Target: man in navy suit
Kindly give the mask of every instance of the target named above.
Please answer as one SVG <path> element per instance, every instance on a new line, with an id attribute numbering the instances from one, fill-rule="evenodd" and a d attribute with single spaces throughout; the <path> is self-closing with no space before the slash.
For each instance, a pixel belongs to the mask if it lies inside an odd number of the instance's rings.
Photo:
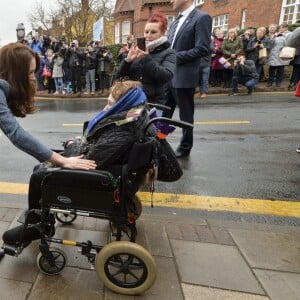
<path id="1" fill-rule="evenodd" d="M 194 97 L 195 89 L 199 83 L 199 74 L 200 58 L 207 56 L 210 52 L 212 21 L 211 17 L 207 14 L 195 8 L 193 4 L 193 0 L 172 0 L 169 2 L 173 5 L 173 9 L 179 12 L 177 19 L 173 23 L 170 28 L 169 35 L 169 39 L 171 46 L 176 52 L 176 69 L 172 81 L 168 84 L 166 98 L 167 96 L 167 105 L 172 108 L 168 117 L 172 117 L 176 106 L 178 104 L 180 120 L 193 124 L 194 122 Z M 182 137 L 180 143 L 175 152 L 177 157 L 185 157 L 189 155 L 193 145 L 193 129 L 189 128 L 184 128 Z"/>

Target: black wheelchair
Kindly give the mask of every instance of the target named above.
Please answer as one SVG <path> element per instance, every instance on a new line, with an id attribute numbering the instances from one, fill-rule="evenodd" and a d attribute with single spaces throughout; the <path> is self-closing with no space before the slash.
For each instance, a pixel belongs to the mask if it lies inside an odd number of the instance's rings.
<path id="1" fill-rule="evenodd" d="M 54 243 L 79 247 L 82 255 L 86 256 L 89 262 L 93 264 L 99 278 L 107 288 L 117 293 L 128 295 L 134 295 L 141 294 L 152 286 L 156 279 L 157 271 L 154 259 L 146 249 L 135 243 L 137 234 L 136 221 L 142 212 L 142 205 L 136 193 L 145 182 L 145 177 L 150 166 L 153 168 L 153 163 L 159 140 L 157 136 L 153 137 L 145 136 L 132 146 L 127 163 L 113 168 L 113 170 L 101 170 L 85 171 L 56 168 L 49 169 L 42 182 L 41 209 L 28 211 L 19 219 L 26 225 L 23 227 L 29 226 L 28 221 L 32 213 L 40 215 L 40 237 L 39 248 L 40 252 L 37 257 L 37 265 L 40 271 L 48 275 L 56 275 L 62 272 L 66 264 L 66 255 L 61 249 L 52 247 Z M 54 229 L 55 218 L 64 224 L 71 224 L 79 216 L 90 217 L 108 220 L 111 233 L 112 241 L 105 245 L 95 245 L 90 240 L 82 242 L 60 239 L 54 235 L 55 230 L 48 229 Z M 145 132 L 150 125 L 156 122 L 163 122 L 180 127 L 192 127 L 192 124 L 160 117 L 148 121 Z M 14 247 L 3 244 L 4 253 L 9 255 L 18 256 L 26 246 L 20 242 L 19 246 Z M 151 185 L 155 179 L 152 173 Z M 143 158 L 137 163 L 138 156 Z M 127 240 L 122 240 L 125 235 Z"/>

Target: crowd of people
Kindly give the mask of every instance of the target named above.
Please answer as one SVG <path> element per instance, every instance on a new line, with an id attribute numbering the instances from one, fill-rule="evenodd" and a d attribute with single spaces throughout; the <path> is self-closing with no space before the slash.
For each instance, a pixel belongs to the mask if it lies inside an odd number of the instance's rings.
<path id="1" fill-rule="evenodd" d="M 23 42 L 40 56 L 41 63 L 38 71 L 36 75 L 37 83 L 37 93 L 42 94 L 46 92 L 57 95 L 70 94 L 80 96 L 83 90 L 85 95 L 100 95 L 107 96 L 110 85 L 111 61 L 111 55 L 109 49 L 102 45 L 101 41 L 92 41 L 85 47 L 80 47 L 77 40 L 73 40 L 69 45 L 63 40 L 47 36 L 33 37 L 31 42 L 25 41 Z"/>
<path id="2" fill-rule="evenodd" d="M 208 93 L 208 87 L 222 87 L 226 89 L 230 88 L 229 95 L 237 95 L 238 91 L 236 83 L 238 82 L 247 86 L 248 90 L 248 94 L 251 94 L 259 81 L 266 82 L 267 87 L 275 86 L 276 87 L 281 87 L 284 76 L 285 66 L 292 65 L 292 72 L 289 83 L 288 90 L 295 90 L 300 78 L 300 47 L 296 48 L 296 53 L 294 59 L 290 60 L 284 60 L 280 58 L 281 49 L 286 45 L 286 39 L 290 32 L 287 24 L 270 24 L 268 27 L 248 28 L 239 36 L 236 28 L 229 28 L 225 37 L 220 28 L 214 28 L 211 41 L 211 57 L 201 58 L 202 63 L 206 68 L 199 68 L 200 75 L 199 90 L 201 98 L 206 98 Z"/>
<path id="3" fill-rule="evenodd" d="M 125 59 L 128 54 L 132 57 L 133 49 L 129 51 L 134 42 L 134 36 L 130 34 L 121 49 L 118 58 L 120 66 L 113 75 L 112 58 L 109 49 L 103 46 L 100 41 L 91 42 L 85 47 L 80 47 L 77 40 L 73 40 L 69 45 L 62 40 L 47 36 L 35 37 L 27 45 L 40 55 L 41 63 L 40 68 L 36 76 L 38 86 L 37 90 L 39 94 L 47 92 L 57 95 L 62 95 L 67 93 L 80 96 L 83 90 L 85 95 L 97 95 L 107 96 L 112 81 L 111 74 L 116 79 L 127 75 L 133 79 L 143 78 L 144 89 L 151 99 L 162 97 L 163 93 L 158 92 L 154 95 L 157 86 L 150 92 L 152 81 L 151 77 L 155 77 L 155 81 L 160 86 L 173 77 L 174 69 L 167 68 L 168 72 L 162 72 L 152 73 L 149 57 L 137 57 L 127 60 L 135 60 L 132 66 Z M 296 48 L 296 54 L 293 60 L 282 60 L 279 56 L 281 50 L 285 45 L 286 38 L 290 33 L 287 24 L 271 24 L 267 27 L 247 28 L 242 35 L 238 35 L 237 28 L 229 28 L 226 36 L 219 27 L 214 28 L 211 37 L 210 52 L 206 55 L 201 57 L 199 69 L 199 80 L 198 84 L 200 98 L 207 98 L 209 91 L 209 87 L 221 87 L 225 89 L 230 89 L 229 95 L 236 95 L 238 91 L 233 85 L 233 81 L 244 84 L 251 79 L 251 88 L 248 84 L 248 94 L 252 93 L 258 82 L 266 82 L 266 87 L 281 87 L 285 72 L 285 66 L 293 65 L 288 90 L 295 90 L 300 77 L 300 49 Z M 163 45 L 167 40 L 167 23 L 159 28 L 157 36 L 161 44 L 150 45 L 150 56 L 156 56 L 155 60 L 160 60 L 160 54 L 155 54 L 165 48 L 162 55 L 168 55 L 172 65 L 175 55 L 172 49 Z M 243 55 L 247 67 L 251 66 L 251 70 L 244 70 L 244 63 L 240 64 L 239 55 Z M 236 74 L 241 74 L 245 73 L 239 81 Z M 250 61 L 254 62 L 256 73 L 252 71 L 253 67 Z M 159 51 L 155 51 L 151 48 L 159 48 Z M 150 76 L 150 87 L 147 83 Z M 161 64 L 161 70 L 166 69 Z"/>

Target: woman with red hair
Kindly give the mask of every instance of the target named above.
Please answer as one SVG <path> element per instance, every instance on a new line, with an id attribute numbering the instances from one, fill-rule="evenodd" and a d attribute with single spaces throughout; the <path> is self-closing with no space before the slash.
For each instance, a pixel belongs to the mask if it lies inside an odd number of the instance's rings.
<path id="1" fill-rule="evenodd" d="M 153 103 L 164 104 L 166 103 L 164 86 L 172 79 L 175 70 L 176 62 L 176 58 L 175 51 L 170 48 L 170 44 L 166 36 L 167 26 L 167 19 L 162 13 L 153 13 L 147 21 L 144 30 L 145 46 L 144 50 L 139 48 L 135 41 L 131 47 L 126 58 L 121 63 L 116 75 L 117 78 L 127 77 L 131 80 L 135 80 L 140 81 L 143 85 L 143 89 L 147 97 L 148 102 Z"/>

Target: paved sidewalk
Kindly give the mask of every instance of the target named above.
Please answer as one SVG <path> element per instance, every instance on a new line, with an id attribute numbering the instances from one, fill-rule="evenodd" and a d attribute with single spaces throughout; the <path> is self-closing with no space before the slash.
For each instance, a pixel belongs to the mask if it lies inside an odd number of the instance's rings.
<path id="1" fill-rule="evenodd" d="M 155 300 L 222 300 L 226 299 L 249 300 L 300 300 L 300 227 L 268 225 L 184 216 L 157 216 L 146 211 L 137 222 L 138 235 L 137 243 L 145 247 L 153 256 L 157 264 L 158 274 L 155 284 L 141 296 L 126 296 L 113 293 L 104 287 L 85 257 L 79 254 L 76 247 L 64 246 L 56 244 L 55 247 L 61 247 L 67 254 L 67 267 L 58 276 L 49 276 L 41 274 L 36 265 L 36 259 L 38 252 L 38 242 L 33 242 L 18 258 L 6 256 L 0 261 L 0 299 L 21 300 L 48 300 L 52 299 L 71 300 L 122 300 L 132 299 Z M 90 218 L 80 217 L 70 226 L 57 225 L 56 237 L 85 241 L 89 239 L 97 243 L 106 242 L 108 226 L 107 221 Z M 9 227 L 15 225 L 17 217 L 26 204 L 25 196 L 23 201 L 15 201 L 1 194 L 0 209 L 0 235 Z"/>
<path id="2" fill-rule="evenodd" d="M 79 100 L 82 99 L 104 99 L 108 98 L 102 95 L 98 95 L 97 93 L 94 95 L 87 95 L 83 93 L 74 95 L 69 94 L 61 95 L 48 94 L 46 90 L 45 92 L 41 94 L 37 94 L 36 97 L 38 99 L 48 98 L 59 99 L 57 98 L 64 99 L 70 99 L 70 98 Z M 277 87 L 274 85 L 270 87 L 266 87 L 267 82 L 259 82 L 256 87 L 255 91 L 253 93 L 274 92 L 274 93 L 279 92 L 285 92 L 294 93 L 294 91 L 288 91 L 289 81 L 286 77 L 285 80 L 282 82 L 281 87 Z M 208 98 L 207 98 L 209 101 L 209 97 L 216 94 L 223 94 L 228 95 L 231 90 L 229 88 L 217 87 L 211 87 L 210 85 L 209 89 Z M 239 85 L 239 91 L 243 94 L 247 94 L 247 90 L 245 86 Z M 195 97 L 196 95 L 196 99 L 200 96 L 198 92 L 198 88 L 197 87 Z"/>

